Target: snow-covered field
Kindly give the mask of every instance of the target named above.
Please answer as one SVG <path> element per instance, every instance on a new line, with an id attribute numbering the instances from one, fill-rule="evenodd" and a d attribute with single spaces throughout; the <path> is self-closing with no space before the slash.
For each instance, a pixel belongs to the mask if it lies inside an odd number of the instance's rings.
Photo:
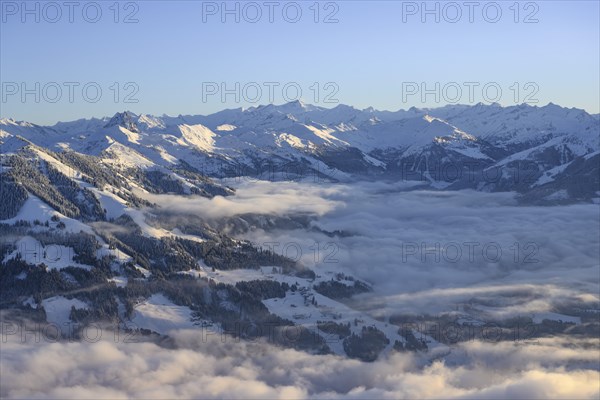
<path id="1" fill-rule="evenodd" d="M 48 322 L 57 326 L 64 332 L 71 333 L 71 321 L 69 317 L 72 306 L 76 309 L 84 309 L 88 308 L 88 305 L 80 300 L 76 299 L 68 299 L 62 296 L 55 296 L 43 300 L 42 305 L 46 313 L 47 319 Z"/>
<path id="2" fill-rule="evenodd" d="M 161 334 L 168 334 L 173 330 L 198 327 L 192 321 L 192 312 L 188 307 L 178 306 L 173 303 L 162 294 L 155 294 L 145 301 L 135 307 L 134 316 L 130 319 L 134 327 L 148 329 Z M 126 325 L 131 328 L 131 324 Z"/>
<path id="3" fill-rule="evenodd" d="M 27 263 L 33 265 L 38 265 L 43 264 L 49 269 L 62 269 L 71 266 L 91 270 L 91 266 L 78 263 L 73 261 L 74 251 L 72 248 L 59 245 L 52 245 L 44 246 L 34 238 L 29 236 L 25 236 L 16 242 L 17 249 L 5 256 L 4 261 L 5 262 L 18 256 Z"/>

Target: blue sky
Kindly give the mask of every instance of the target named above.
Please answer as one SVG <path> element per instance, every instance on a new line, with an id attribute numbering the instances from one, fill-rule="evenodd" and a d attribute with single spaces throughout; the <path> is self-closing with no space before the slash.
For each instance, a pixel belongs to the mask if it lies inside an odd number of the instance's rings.
<path id="1" fill-rule="evenodd" d="M 314 1 L 297 2 L 303 14 L 294 24 L 296 6 L 287 2 L 274 2 L 273 22 L 269 22 L 269 8 L 261 0 L 250 6 L 238 1 L 240 23 L 230 13 L 222 23 L 222 2 L 180 1 L 154 1 L 120 2 L 118 17 L 112 1 L 98 3 L 102 14 L 94 24 L 96 5 L 81 1 L 73 11 L 73 23 L 69 22 L 69 9 L 59 1 L 61 16 L 57 16 L 55 8 L 43 2 L 28 2 L 34 13 L 23 15 L 22 3 L 2 1 L 0 37 L 2 95 L 0 116 L 46 124 L 86 117 L 111 115 L 121 110 L 152 114 L 205 114 L 224 109 L 269 103 L 269 86 L 276 104 L 297 98 L 296 89 L 300 89 L 305 102 L 332 108 L 338 102 L 361 108 L 391 109 L 440 106 L 450 102 L 466 103 L 493 100 L 507 106 L 524 101 L 542 106 L 550 102 L 598 113 L 600 106 L 600 13 L 598 1 L 556 1 L 518 2 L 518 17 L 512 1 L 499 1 L 502 16 L 496 17 L 496 5 L 481 1 L 473 10 L 473 22 L 469 22 L 469 8 L 460 0 L 457 8 L 438 1 L 439 23 L 435 14 L 422 15 L 422 2 L 366 1 L 320 2 L 318 20 L 316 24 Z M 222 85 L 235 92 L 239 82 L 238 100 L 233 92 L 221 98 Z M 257 3 L 263 16 L 252 24 Z M 324 19 L 333 12 L 337 23 L 324 23 Z M 139 22 L 123 23 L 127 15 Z M 428 2 L 426 6 L 433 10 L 437 2 Z M 32 92 L 22 98 L 25 87 Z M 431 90 L 423 99 L 422 89 Z M 226 6 L 234 10 L 236 1 Z M 525 23 L 527 17 L 538 22 Z"/>

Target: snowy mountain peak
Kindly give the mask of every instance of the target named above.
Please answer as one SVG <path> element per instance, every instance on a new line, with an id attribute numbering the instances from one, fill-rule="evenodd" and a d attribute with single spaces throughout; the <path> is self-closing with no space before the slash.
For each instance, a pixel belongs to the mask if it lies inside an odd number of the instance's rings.
<path id="1" fill-rule="evenodd" d="M 283 113 L 304 113 L 314 111 L 324 110 L 320 107 L 305 103 L 300 100 L 295 100 L 290 102 L 289 102 L 279 106 L 274 107 Z"/>
<path id="2" fill-rule="evenodd" d="M 298 107 L 303 109 L 307 108 L 307 104 L 298 99 L 287 103 L 286 106 Z"/>
<path id="3" fill-rule="evenodd" d="M 13 119 L 9 118 L 0 118 L 0 124 L 5 125 L 13 124 L 16 122 Z"/>
<path id="4" fill-rule="evenodd" d="M 541 108 L 547 111 L 568 111 L 568 109 L 562 107 L 554 103 L 550 102 L 548 104 L 542 107 Z"/>
<path id="5" fill-rule="evenodd" d="M 423 116 L 423 119 L 430 123 L 436 120 L 440 121 L 440 119 L 435 117 L 430 116 L 432 115 L 427 114 Z"/>
<path id="6" fill-rule="evenodd" d="M 115 126 L 119 126 L 123 127 L 132 132 L 139 133 L 140 131 L 138 127 L 136 122 L 138 118 L 137 115 L 129 111 L 125 111 L 123 112 L 119 112 L 114 115 L 104 127 L 107 128 Z"/>
<path id="7" fill-rule="evenodd" d="M 31 127 L 35 126 L 34 124 L 24 121 L 18 121 L 12 118 L 4 118 L 0 119 L 0 125 L 12 126 Z"/>
<path id="8" fill-rule="evenodd" d="M 139 123 L 137 124 L 142 124 L 149 129 L 165 129 L 166 125 L 163 119 L 155 117 L 150 115 L 145 114 L 141 114 L 137 121 Z"/>

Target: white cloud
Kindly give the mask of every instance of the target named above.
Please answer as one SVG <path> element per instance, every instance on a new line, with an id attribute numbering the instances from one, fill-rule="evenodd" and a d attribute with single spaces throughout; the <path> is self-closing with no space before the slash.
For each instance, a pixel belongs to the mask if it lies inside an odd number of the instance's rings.
<path id="1" fill-rule="evenodd" d="M 321 186 L 312 186 L 291 182 L 280 182 L 276 183 L 264 181 L 256 181 L 254 182 L 243 182 L 238 186 L 236 195 L 227 197 L 219 196 L 209 199 L 197 196 L 189 197 L 170 195 L 153 195 L 137 190 L 135 194 L 153 203 L 160 205 L 164 211 L 171 213 L 192 213 L 207 218 L 213 219 L 251 213 L 257 213 L 269 215 L 283 215 L 291 213 L 308 213 L 321 215 L 334 209 L 339 203 L 327 198 L 338 189 Z"/>
<path id="2" fill-rule="evenodd" d="M 333 356 L 314 355 L 264 344 L 228 341 L 224 344 L 219 337 L 202 338 L 196 331 L 180 331 L 173 334 L 176 348 L 165 348 L 152 343 L 128 343 L 104 341 L 96 343 L 21 343 L 17 336 L 10 336 L 2 345 L 0 395 L 4 398 L 107 398 L 111 399 L 128 398 L 160 399 L 171 398 L 278 398 L 282 399 L 329 398 L 596 398 L 600 394 L 598 384 L 600 376 L 595 355 L 588 346 L 598 351 L 597 343 L 570 341 L 568 349 L 560 339 L 547 339 L 538 344 L 490 343 L 473 342 L 456 349 L 446 360 L 429 363 L 419 355 L 398 353 L 369 364 Z"/>

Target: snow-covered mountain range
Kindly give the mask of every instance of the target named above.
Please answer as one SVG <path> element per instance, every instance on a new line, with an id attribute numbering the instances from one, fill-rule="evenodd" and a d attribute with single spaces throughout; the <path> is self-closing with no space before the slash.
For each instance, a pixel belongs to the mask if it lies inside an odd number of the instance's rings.
<path id="1" fill-rule="evenodd" d="M 368 109 L 360 110 L 344 104 L 328 109 L 296 101 L 285 104 L 223 110 L 211 115 L 152 116 L 123 112 L 108 118 L 62 122 L 50 127 L 6 119 L 0 120 L 0 136 L 2 152 L 12 152 L 24 146 L 23 139 L 43 148 L 55 151 L 71 151 L 99 157 L 106 163 L 122 168 L 165 169 L 172 170 L 183 161 L 200 173 L 218 178 L 248 175 L 258 179 L 277 180 L 311 178 L 339 181 L 363 179 L 408 180 L 439 189 L 472 188 L 485 191 L 517 191 L 530 202 L 589 200 L 598 197 L 598 165 L 600 158 L 600 122 L 597 116 L 578 109 L 561 107 L 551 103 L 543 107 L 524 105 L 504 107 L 497 104 L 453 105 L 432 109 L 412 109 L 393 112 Z"/>

